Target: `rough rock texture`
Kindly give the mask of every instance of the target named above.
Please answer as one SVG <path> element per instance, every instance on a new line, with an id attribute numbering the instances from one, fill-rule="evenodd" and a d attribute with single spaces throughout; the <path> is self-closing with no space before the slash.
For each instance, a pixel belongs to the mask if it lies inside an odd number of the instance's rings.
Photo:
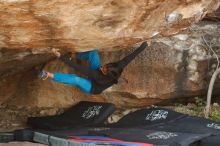
<path id="1" fill-rule="evenodd" d="M 43 48 L 51 48 L 53 47 L 66 49 L 66 48 L 79 51 L 84 51 L 93 48 L 97 48 L 109 50 L 113 50 L 119 47 L 126 47 L 142 40 L 151 38 L 155 36 L 167 36 L 175 34 L 185 29 L 205 16 L 206 12 L 211 12 L 219 7 L 220 1 L 218 0 L 104 0 L 61 0 L 63 1 L 55 0 L 46 1 L 44 0 L 0 0 L 0 48 L 15 48 L 19 49 L 34 48 L 42 49 Z"/>
<path id="2" fill-rule="evenodd" d="M 213 13 L 209 13 L 201 22 L 191 25 L 204 17 L 207 12 L 211 12 L 219 6 L 220 0 L 134 0 L 105 0 L 107 1 L 95 0 L 88 1 L 82 0 L 49 1 L 37 0 L 0 0 L 0 111 L 0 131 L 9 131 L 26 127 L 25 123 L 27 116 L 42 116 L 58 114 L 62 112 L 66 108 L 82 100 L 110 102 L 116 104 L 118 108 L 139 108 L 154 104 L 176 101 L 180 99 L 184 100 L 188 97 L 202 96 L 206 94 L 209 81 L 212 74 L 217 66 L 216 56 L 213 51 L 220 56 L 220 9 Z M 132 51 L 134 47 L 138 46 L 138 42 L 146 39 L 149 41 L 150 46 L 125 69 L 119 83 L 108 89 L 103 94 L 96 96 L 89 96 L 81 92 L 77 88 L 49 81 L 42 81 L 37 78 L 38 71 L 45 69 L 52 72 L 57 71 L 69 73 L 78 73 L 55 59 L 51 52 L 52 47 L 66 49 L 73 51 L 85 51 L 94 48 L 99 48 L 101 51 L 101 59 L 103 64 L 108 62 L 117 60 Z M 220 95 L 220 83 L 218 78 L 215 84 L 214 94 Z M 109 120 L 109 122 L 115 121 L 120 117 L 112 115 Z"/>
<path id="3" fill-rule="evenodd" d="M 219 50 L 220 43 L 219 12 L 208 15 L 207 19 L 211 20 L 192 25 L 191 24 L 201 19 L 208 12 L 215 10 L 220 4 L 219 0 L 155 0 L 138 0 L 104 1 L 98 0 L 88 1 L 76 0 L 72 1 L 68 0 L 62 2 L 54 0 L 49 1 L 37 0 L 0 0 L 0 104 L 3 107 L 7 106 L 24 107 L 67 107 L 81 100 L 102 101 L 114 102 L 119 107 L 141 107 L 161 102 L 167 99 L 173 99 L 201 95 L 205 94 L 210 77 L 216 66 L 215 56 L 210 49 Z M 112 61 L 117 60 L 132 51 L 132 47 L 138 46 L 137 42 L 148 39 L 151 46 L 147 49 L 133 62 L 126 68 L 119 83 L 98 96 L 89 96 L 81 92 L 74 87 L 60 84 L 48 81 L 42 81 L 37 78 L 37 72 L 43 68 L 50 71 L 57 71 L 69 73 L 73 72 L 72 69 L 67 67 L 59 61 L 53 61 L 54 57 L 51 53 L 51 48 L 55 48 L 68 49 L 73 51 L 84 51 L 94 48 L 98 48 L 103 50 L 101 54 L 103 64 Z"/>
<path id="4" fill-rule="evenodd" d="M 119 107 L 141 107 L 165 101 L 168 99 L 180 99 L 186 97 L 200 96 L 205 95 L 210 78 L 217 64 L 213 54 L 209 47 L 210 47 L 219 55 L 220 43 L 220 27 L 219 23 L 203 21 L 194 25 L 193 25 L 186 31 L 171 37 L 165 37 L 149 41 L 151 46 L 139 55 L 124 71 L 122 77 L 119 81 L 119 84 L 115 85 L 108 89 L 102 94 L 98 96 L 89 96 L 81 92 L 74 87 L 49 81 L 42 81 L 37 78 L 37 73 L 40 67 L 36 67 L 27 72 L 18 74 L 12 77 L 4 78 L 0 89 L 2 94 L 1 101 L 4 105 L 8 105 L 31 107 L 67 107 L 81 100 L 102 101 L 114 102 Z M 101 55 L 102 64 L 117 60 L 132 51 L 133 49 L 123 50 L 111 52 L 102 52 Z M 68 73 L 75 73 L 72 69 L 67 67 L 63 63 L 56 60 L 49 63 L 42 67 L 51 72 L 56 71 Z M 219 83 L 217 79 L 216 86 L 216 94 L 219 94 Z"/>

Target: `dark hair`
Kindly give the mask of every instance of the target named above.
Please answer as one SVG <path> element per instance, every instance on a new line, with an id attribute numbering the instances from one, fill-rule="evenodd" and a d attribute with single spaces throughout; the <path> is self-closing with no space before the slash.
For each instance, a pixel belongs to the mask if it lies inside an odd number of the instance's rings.
<path id="1" fill-rule="evenodd" d="M 118 68 L 118 64 L 116 63 L 108 63 L 110 64 L 106 64 L 107 70 L 107 75 L 116 81 L 114 82 L 117 83 L 117 81 L 121 74 L 123 70 L 119 67 Z"/>

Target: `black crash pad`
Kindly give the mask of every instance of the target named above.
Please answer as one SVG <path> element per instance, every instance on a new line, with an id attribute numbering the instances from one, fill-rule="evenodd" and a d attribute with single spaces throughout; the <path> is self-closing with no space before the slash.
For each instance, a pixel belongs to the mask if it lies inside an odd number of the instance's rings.
<path id="1" fill-rule="evenodd" d="M 144 130 L 166 131 L 173 132 L 188 133 L 201 134 L 205 134 L 209 133 L 212 135 L 190 145 L 191 146 L 204 146 L 209 145 L 216 146 L 220 146 L 220 123 L 217 123 L 211 120 L 210 120 L 203 118 L 190 116 L 183 114 L 170 110 L 162 108 L 151 108 L 147 109 L 144 109 L 138 110 L 134 112 L 124 116 L 124 117 L 111 127 L 136 127 L 141 128 Z"/>
<path id="2" fill-rule="evenodd" d="M 150 108 L 148 109 L 141 109 L 134 112 L 130 113 L 126 115 L 117 122 L 118 123 L 113 124 L 113 127 L 130 127 L 143 126 L 147 125 L 147 126 L 164 123 L 171 121 L 173 121 L 177 119 L 179 119 L 186 116 L 186 115 L 173 111 L 168 109 L 162 108 Z"/>
<path id="3" fill-rule="evenodd" d="M 145 130 L 138 128 L 108 128 L 110 129 L 96 130 L 91 130 L 89 131 L 89 135 L 104 136 L 117 139 L 128 141 L 134 141 L 146 143 L 150 143 L 154 145 L 158 145 L 175 146 L 189 146 L 194 143 L 198 141 L 211 135 L 210 133 L 204 134 L 185 133 L 181 132 L 173 132 L 163 131 L 149 130 Z"/>
<path id="4" fill-rule="evenodd" d="M 201 140 L 198 146 L 220 146 L 220 135 L 216 135 L 214 136 L 210 136 Z"/>
<path id="5" fill-rule="evenodd" d="M 28 125 L 35 129 L 49 129 L 53 130 L 60 129 L 67 129 L 75 127 L 90 126 L 92 125 L 103 124 L 104 122 L 108 117 L 110 115 L 115 111 L 115 107 L 113 104 L 109 103 L 95 102 L 82 101 L 75 105 L 63 113 L 59 115 L 43 117 L 29 117 L 27 121 Z"/>
<path id="6" fill-rule="evenodd" d="M 175 120 L 164 124 L 148 126 L 144 126 L 141 128 L 148 129 L 159 130 L 163 130 L 167 131 L 167 130 L 175 132 L 177 131 L 180 132 L 197 133 L 211 133 L 214 135 L 220 135 L 220 124 L 215 122 L 214 121 L 203 118 L 188 116 L 187 116 L 180 119 Z"/>

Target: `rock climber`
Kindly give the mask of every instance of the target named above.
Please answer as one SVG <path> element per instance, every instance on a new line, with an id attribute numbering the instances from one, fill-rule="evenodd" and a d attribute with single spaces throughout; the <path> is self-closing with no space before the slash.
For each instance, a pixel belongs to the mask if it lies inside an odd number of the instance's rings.
<path id="1" fill-rule="evenodd" d="M 82 52 L 77 54 L 77 59 L 82 60 L 87 60 L 89 65 L 88 67 L 77 63 L 69 59 L 70 58 L 68 54 L 70 54 L 70 53 L 62 55 L 59 51 L 55 50 L 53 52 L 58 58 L 66 64 L 73 68 L 80 73 L 87 77 L 81 77 L 75 74 L 68 74 L 55 72 L 53 73 L 43 70 L 39 73 L 39 77 L 44 80 L 48 79 L 49 78 L 56 82 L 77 86 L 79 88 L 84 92 L 90 95 L 93 94 L 100 94 L 106 89 L 110 87 L 114 84 L 117 84 L 120 76 L 124 68 L 140 53 L 148 46 L 147 42 L 143 42 L 137 49 L 122 59 L 116 62 L 109 63 L 102 66 L 101 67 L 100 58 L 97 50 L 88 51 L 86 52 Z"/>

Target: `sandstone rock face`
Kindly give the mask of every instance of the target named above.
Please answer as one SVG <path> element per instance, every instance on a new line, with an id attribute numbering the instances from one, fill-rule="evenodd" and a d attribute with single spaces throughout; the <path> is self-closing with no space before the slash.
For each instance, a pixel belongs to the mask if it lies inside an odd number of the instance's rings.
<path id="1" fill-rule="evenodd" d="M 34 48 L 40 49 L 53 47 L 81 51 L 88 50 L 94 48 L 98 48 L 108 50 L 113 50 L 119 47 L 127 47 L 137 42 L 157 36 L 167 36 L 175 34 L 188 27 L 193 23 L 201 19 L 207 13 L 217 9 L 220 3 L 219 0 L 104 0 L 61 0 L 63 1 L 55 0 L 46 1 L 44 0 L 0 0 L 0 48 L 15 48 L 19 49 Z"/>
<path id="2" fill-rule="evenodd" d="M 209 48 L 210 46 L 219 55 L 220 41 L 220 27 L 218 23 L 208 22 L 203 21 L 197 24 L 192 25 L 190 29 L 180 34 L 170 37 L 166 37 L 149 41 L 150 47 L 143 52 L 125 69 L 119 82 L 119 84 L 115 85 L 108 89 L 103 94 L 96 96 L 89 96 L 83 93 L 74 87 L 57 83 L 50 81 L 42 81 L 37 78 L 37 74 L 38 68 L 34 68 L 27 72 L 18 74 L 12 77 L 4 78 L 5 82 L 2 82 L 2 93 L 4 93 L 1 98 L 2 103 L 15 106 L 42 107 L 67 107 L 81 100 L 85 100 L 109 102 L 113 102 L 119 107 L 127 107 L 131 108 L 136 107 L 142 107 L 165 101 L 171 99 L 180 99 L 186 97 L 201 96 L 206 94 L 208 83 L 209 85 L 209 80 L 217 65 L 214 55 Z M 110 52 L 101 52 L 101 59 L 103 64 L 113 61 L 116 61 L 129 53 L 133 50 L 132 48 L 127 50 L 122 50 Z M 43 68 L 49 71 L 53 72 L 55 71 L 67 73 L 78 73 L 72 69 L 66 66 L 59 60 L 48 62 Z M 219 94 L 219 82 L 217 79 L 216 84 L 216 94 Z"/>
<path id="3" fill-rule="evenodd" d="M 4 106 L 29 107 L 27 108 L 40 107 L 42 108 L 49 107 L 57 108 L 70 106 L 81 100 L 85 100 L 109 102 L 113 102 L 119 107 L 141 107 L 154 104 L 171 99 L 176 99 L 201 95 L 205 95 L 210 77 L 217 65 L 212 49 L 219 55 L 220 41 L 220 34 L 219 17 L 216 15 L 210 15 L 211 21 L 203 21 L 193 25 L 190 24 L 201 19 L 207 12 L 211 12 L 219 6 L 220 2 L 217 0 L 187 0 L 180 1 L 172 0 L 139 0 L 135 1 L 129 0 L 109 0 L 105 1 L 97 0 L 90 1 L 66 0 L 61 2 L 54 0 L 49 1 L 37 0 L 0 0 L 0 104 Z M 78 73 L 55 59 L 51 52 L 51 48 L 67 49 L 73 51 L 85 51 L 94 48 L 99 48 L 101 52 L 101 59 L 103 64 L 113 61 L 115 61 L 131 52 L 137 46 L 139 42 L 146 39 L 149 41 L 150 46 L 125 69 L 119 83 L 106 90 L 103 94 L 96 96 L 89 96 L 83 93 L 74 87 L 61 84 L 50 81 L 42 81 L 37 78 L 37 74 L 42 68 L 52 72 L 56 71 L 68 73 Z M 218 95 L 219 82 L 217 80 L 215 87 Z"/>

